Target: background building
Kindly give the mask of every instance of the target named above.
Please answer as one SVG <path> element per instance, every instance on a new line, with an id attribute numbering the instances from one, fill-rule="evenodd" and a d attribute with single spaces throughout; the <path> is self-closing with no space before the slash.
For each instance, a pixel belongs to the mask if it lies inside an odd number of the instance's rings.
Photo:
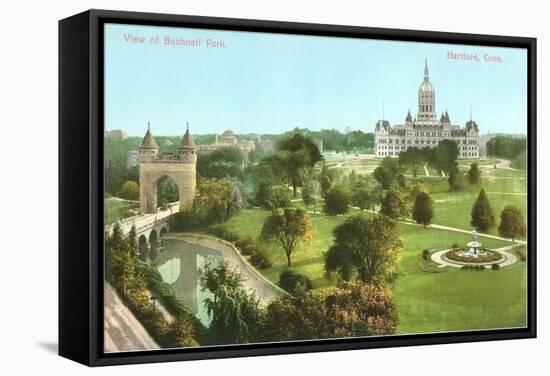
<path id="1" fill-rule="evenodd" d="M 126 139 L 127 137 L 127 133 L 124 131 L 119 129 L 115 129 L 115 130 L 106 131 L 105 134 L 105 138 L 110 139 L 108 140 L 122 141 Z"/>
<path id="2" fill-rule="evenodd" d="M 236 136 L 232 130 L 227 130 L 220 136 L 216 135 L 215 141 L 213 144 L 199 145 L 199 152 L 205 154 L 224 147 L 234 147 L 238 149 L 246 156 L 247 156 L 249 152 L 255 148 L 255 142 L 251 140 L 239 140 Z"/>
<path id="3" fill-rule="evenodd" d="M 471 119 L 462 127 L 452 124 L 448 112 L 442 112 L 441 117 L 437 120 L 435 109 L 435 90 L 429 79 L 428 65 L 426 60 L 424 71 L 424 79 L 420 86 L 418 94 L 418 108 L 417 117 L 413 119 L 409 110 L 406 116 L 404 124 L 396 125 L 392 127 L 388 121 L 383 119 L 377 122 L 375 128 L 375 155 L 378 157 L 395 156 L 411 147 L 423 148 L 427 147 L 432 148 L 438 145 L 440 141 L 447 139 L 456 141 L 459 151 L 459 158 L 479 158 L 479 129 L 477 123 Z"/>

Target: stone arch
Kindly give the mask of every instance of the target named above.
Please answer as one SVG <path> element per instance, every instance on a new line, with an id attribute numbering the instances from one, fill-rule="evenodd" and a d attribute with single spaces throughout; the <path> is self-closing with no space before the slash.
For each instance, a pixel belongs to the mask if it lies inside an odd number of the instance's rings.
<path id="1" fill-rule="evenodd" d="M 194 163 L 170 163 L 170 161 L 163 161 L 163 163 L 159 162 L 153 163 L 144 163 L 140 164 L 140 206 L 142 213 L 156 213 L 158 208 L 157 197 L 157 191 L 159 180 L 166 176 L 172 179 L 178 188 L 179 201 L 180 203 L 179 209 L 182 210 L 190 207 L 195 196 L 196 184 L 196 171 Z"/>
<path id="2" fill-rule="evenodd" d="M 166 174 L 159 177 L 154 184 L 155 184 L 157 193 L 157 206 L 160 207 L 179 201 L 180 191 L 178 181 L 172 176 Z"/>
<path id="3" fill-rule="evenodd" d="M 138 241 L 138 247 L 140 259 L 145 260 L 147 259 L 149 252 L 149 243 L 146 236 L 143 234 L 139 236 Z"/>
<path id="4" fill-rule="evenodd" d="M 152 247 L 157 240 L 158 242 L 158 234 L 156 230 L 154 229 L 152 229 L 149 235 L 149 243 Z"/>
<path id="5" fill-rule="evenodd" d="M 164 244 L 164 237 L 168 232 L 168 228 L 165 226 L 164 226 L 160 229 L 159 233 L 159 237 L 161 245 L 162 247 Z"/>

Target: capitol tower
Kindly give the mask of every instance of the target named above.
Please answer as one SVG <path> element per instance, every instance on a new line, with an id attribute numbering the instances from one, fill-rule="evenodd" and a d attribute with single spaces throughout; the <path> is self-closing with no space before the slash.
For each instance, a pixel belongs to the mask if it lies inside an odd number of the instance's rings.
<path id="1" fill-rule="evenodd" d="M 462 159 L 479 159 L 479 128 L 477 123 L 470 118 L 463 127 L 452 124 L 448 111 L 442 111 L 439 120 L 436 114 L 435 88 L 430 81 L 428 63 L 426 58 L 424 68 L 424 76 L 418 91 L 418 107 L 417 116 L 413 119 L 409 109 L 404 123 L 391 126 L 389 121 L 382 119 L 375 124 L 375 156 L 380 157 L 396 157 L 403 151 L 413 147 L 420 148 L 434 148 L 444 139 L 454 140 L 457 144 L 459 152 L 458 157 Z"/>

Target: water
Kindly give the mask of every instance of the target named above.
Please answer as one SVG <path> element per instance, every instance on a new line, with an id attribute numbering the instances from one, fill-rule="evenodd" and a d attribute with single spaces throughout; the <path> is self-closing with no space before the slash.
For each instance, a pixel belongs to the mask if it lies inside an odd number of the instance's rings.
<path id="1" fill-rule="evenodd" d="M 163 279 L 174 291 L 176 295 L 195 315 L 204 325 L 208 326 L 211 321 L 206 311 L 204 304 L 205 299 L 213 296 L 208 290 L 203 291 L 200 281 L 201 271 L 207 263 L 215 266 L 223 262 L 224 258 L 221 252 L 200 245 L 188 243 L 180 240 L 163 240 L 164 249 L 158 255 L 153 262 Z"/>

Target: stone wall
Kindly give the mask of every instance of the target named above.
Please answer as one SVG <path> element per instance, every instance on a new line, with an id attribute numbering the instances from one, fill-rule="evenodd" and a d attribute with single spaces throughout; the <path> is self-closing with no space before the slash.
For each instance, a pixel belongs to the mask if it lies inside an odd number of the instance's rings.
<path id="1" fill-rule="evenodd" d="M 241 274 L 244 281 L 245 286 L 254 291 L 262 304 L 265 304 L 276 298 L 286 294 L 286 292 L 274 284 L 260 273 L 242 256 L 237 248 L 232 244 L 224 240 L 206 235 L 189 233 L 181 234 L 177 234 L 169 233 L 163 239 L 170 240 L 181 240 L 192 244 L 196 244 L 213 249 L 222 253 L 224 258 L 232 267 L 236 267 Z"/>

